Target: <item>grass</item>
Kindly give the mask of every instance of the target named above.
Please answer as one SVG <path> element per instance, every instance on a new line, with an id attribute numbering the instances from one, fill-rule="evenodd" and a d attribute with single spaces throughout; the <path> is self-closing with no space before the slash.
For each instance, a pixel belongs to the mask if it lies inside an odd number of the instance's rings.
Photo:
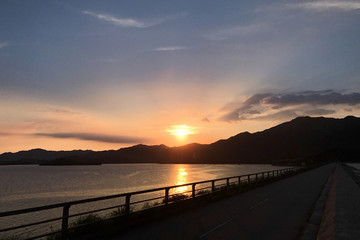
<path id="1" fill-rule="evenodd" d="M 69 229 L 69 235 L 76 234 L 76 235 L 85 233 L 87 232 L 82 229 L 79 228 L 84 227 L 85 227 L 85 225 L 97 222 L 103 220 L 101 217 L 96 214 L 89 214 L 89 215 L 78 217 L 75 221 L 71 223 L 69 227 L 72 228 L 76 228 L 74 229 Z M 46 238 L 48 240 L 60 240 L 62 239 L 61 234 L 58 233 L 58 234 L 51 235 Z"/>
<path id="2" fill-rule="evenodd" d="M 168 203 L 173 202 L 178 202 L 186 199 L 190 197 L 186 194 L 175 194 L 170 196 L 169 195 L 168 202 Z M 165 197 L 162 201 L 163 204 L 165 204 Z"/>
<path id="3" fill-rule="evenodd" d="M 96 214 L 91 214 L 84 216 L 80 217 L 77 219 L 72 223 L 71 223 L 70 227 L 76 227 L 87 224 L 99 221 L 103 220 L 102 219 L 102 218 Z"/>
<path id="4" fill-rule="evenodd" d="M 142 210 L 151 209 L 149 208 L 155 207 L 161 205 L 161 202 L 155 201 L 157 202 L 150 203 L 146 202 L 142 207 Z"/>
<path id="5" fill-rule="evenodd" d="M 209 190 L 200 190 L 198 191 L 197 191 L 196 195 L 202 195 L 211 193 L 211 191 Z"/>
<path id="6" fill-rule="evenodd" d="M 125 206 L 121 206 L 114 210 L 110 213 L 110 217 L 115 217 L 119 216 L 127 214 L 126 213 L 126 208 Z M 133 210 L 131 207 L 129 212 L 131 213 Z"/>

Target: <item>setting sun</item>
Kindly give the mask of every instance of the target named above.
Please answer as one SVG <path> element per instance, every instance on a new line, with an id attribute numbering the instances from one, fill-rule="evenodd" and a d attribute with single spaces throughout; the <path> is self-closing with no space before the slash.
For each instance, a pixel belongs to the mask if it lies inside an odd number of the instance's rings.
<path id="1" fill-rule="evenodd" d="M 169 129 L 165 130 L 171 134 L 169 135 L 174 135 L 180 138 L 182 138 L 188 135 L 195 134 L 199 133 L 197 129 L 198 128 L 185 125 L 175 125 L 171 126 L 171 129 Z"/>

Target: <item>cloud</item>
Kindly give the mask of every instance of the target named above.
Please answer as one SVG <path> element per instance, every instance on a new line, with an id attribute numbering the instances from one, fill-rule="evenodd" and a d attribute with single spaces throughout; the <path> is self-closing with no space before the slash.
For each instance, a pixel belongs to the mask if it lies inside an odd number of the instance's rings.
<path id="1" fill-rule="evenodd" d="M 63 115 L 79 115 L 80 113 L 73 110 L 68 109 L 68 108 L 57 106 L 49 106 L 45 108 L 41 111 L 48 113 L 53 113 Z"/>
<path id="2" fill-rule="evenodd" d="M 97 13 L 85 10 L 84 12 L 83 10 L 83 14 L 89 15 L 103 21 L 119 26 L 125 27 L 142 28 L 146 28 L 154 26 L 162 23 L 165 21 L 185 16 L 188 14 L 183 12 L 181 13 L 175 14 L 164 17 L 160 19 L 143 21 L 131 18 L 118 18 L 108 14 Z"/>
<path id="3" fill-rule="evenodd" d="M 139 143 L 147 141 L 147 139 L 132 137 L 127 136 L 109 135 L 102 134 L 84 133 L 36 133 L 33 135 L 38 136 L 48 137 L 55 138 L 62 138 L 60 139 L 69 138 L 93 141 L 109 143 Z"/>
<path id="4" fill-rule="evenodd" d="M 106 14 L 102 14 L 96 13 L 89 11 L 83 11 L 83 13 L 94 17 L 100 20 L 108 22 L 118 26 L 127 27 L 143 28 L 147 28 L 158 24 L 162 22 L 161 21 L 149 22 L 141 21 L 129 18 L 117 18 L 111 15 Z"/>
<path id="5" fill-rule="evenodd" d="M 209 123 L 210 121 L 208 117 L 203 117 L 205 118 L 201 119 L 202 122 Z"/>
<path id="6" fill-rule="evenodd" d="M 99 58 L 95 59 L 88 59 L 85 61 L 92 63 L 118 63 L 124 61 L 124 59 L 120 58 Z"/>
<path id="7" fill-rule="evenodd" d="M 274 107 L 278 108 L 289 105 L 305 104 L 322 105 L 327 105 L 331 104 L 336 105 L 338 104 L 355 105 L 360 103 L 360 93 L 342 94 L 343 93 L 334 92 L 330 90 L 325 91 L 311 91 L 296 93 L 285 94 L 279 95 L 273 95 L 262 100 L 269 104 L 274 104 Z"/>
<path id="8" fill-rule="evenodd" d="M 1 49 L 9 45 L 9 42 L 4 42 L 0 43 L 0 49 Z"/>
<path id="9" fill-rule="evenodd" d="M 184 50 L 188 48 L 184 46 L 170 46 L 168 47 L 163 47 L 155 48 L 154 51 L 173 51 Z"/>
<path id="10" fill-rule="evenodd" d="M 269 28 L 268 24 L 264 23 L 254 23 L 256 24 L 252 24 L 240 26 L 229 28 L 222 29 L 210 34 L 202 35 L 206 38 L 212 40 L 219 41 L 228 39 L 234 37 L 241 37 L 248 36 L 267 31 Z"/>
<path id="11" fill-rule="evenodd" d="M 336 113 L 335 109 L 319 108 L 319 106 L 328 106 L 328 108 L 332 108 L 336 105 L 341 105 L 354 106 L 360 104 L 360 93 L 351 93 L 345 94 L 333 91 L 334 90 L 326 90 L 324 91 L 307 91 L 291 93 L 277 94 L 273 93 L 257 94 L 250 97 L 245 101 L 235 106 L 235 103 L 227 104 L 222 110 L 228 111 L 220 118 L 220 120 L 229 122 L 250 119 L 261 119 L 272 116 L 279 116 L 278 113 L 286 113 L 281 116 L 309 115 L 327 115 Z M 230 110 L 229 106 L 234 106 Z"/>
<path id="12" fill-rule="evenodd" d="M 359 2 L 351 1 L 330 1 L 324 0 L 326 1 L 315 1 L 302 3 L 290 4 L 286 5 L 291 8 L 300 8 L 308 10 L 318 11 L 337 10 L 349 11 L 354 10 L 360 9 L 360 4 Z"/>
<path id="13" fill-rule="evenodd" d="M 337 112 L 335 110 L 321 109 L 313 109 L 311 110 L 303 112 L 307 115 L 327 115 L 332 114 Z"/>
<path id="14" fill-rule="evenodd" d="M 291 119 L 295 118 L 299 116 L 300 115 L 295 112 L 297 111 L 289 110 L 283 110 L 285 111 L 281 111 L 274 113 L 268 114 L 261 116 L 255 118 L 255 119 L 260 120 L 276 120 Z"/>

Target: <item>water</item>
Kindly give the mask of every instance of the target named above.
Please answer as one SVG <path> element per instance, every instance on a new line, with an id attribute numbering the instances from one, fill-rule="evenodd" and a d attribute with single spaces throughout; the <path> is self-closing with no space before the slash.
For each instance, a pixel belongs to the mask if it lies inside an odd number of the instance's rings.
<path id="1" fill-rule="evenodd" d="M 244 175 L 256 172 L 269 171 L 284 168 L 279 166 L 263 165 L 232 165 L 228 164 L 222 165 L 198 164 L 117 164 L 115 165 L 77 166 L 37 166 L 33 165 L 13 166 L 0 166 L 0 212 L 39 206 L 76 200 L 122 193 L 154 188 L 176 185 L 231 176 Z M 38 220 L 56 216 L 61 216 L 61 208 L 55 212 L 41 213 L 37 216 L 14 218 L 9 221 L 0 218 L 0 229 L 8 226 L 10 221 L 13 224 L 25 223 L 29 218 Z M 180 193 L 189 189 L 184 187 L 175 189 L 175 193 Z M 86 209 L 90 209 L 95 206 L 86 206 Z M 72 207 L 72 211 L 77 211 L 75 207 Z M 46 226 L 48 230 L 54 226 Z M 32 229 L 28 231 L 36 231 Z"/>
<path id="2" fill-rule="evenodd" d="M 116 164 L 112 165 L 84 166 L 0 166 L 0 212 L 10 210 L 26 208 L 48 204 L 81 199 L 115 194 L 140 190 L 212 179 L 240 175 L 257 172 L 274 170 L 280 168 L 269 165 L 221 165 L 199 164 L 188 165 L 186 164 Z"/>

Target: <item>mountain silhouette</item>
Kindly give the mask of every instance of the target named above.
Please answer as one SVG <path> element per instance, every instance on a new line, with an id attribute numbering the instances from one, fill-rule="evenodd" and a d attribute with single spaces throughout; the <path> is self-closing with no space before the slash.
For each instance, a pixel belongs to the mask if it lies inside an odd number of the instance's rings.
<path id="1" fill-rule="evenodd" d="M 254 133 L 244 132 L 226 139 L 209 144 L 199 144 L 195 143 L 177 147 L 168 147 L 164 145 L 147 146 L 142 144 L 117 150 L 101 151 L 49 151 L 38 149 L 13 153 L 5 153 L 0 155 L 0 164 L 36 164 L 43 163 L 61 165 L 61 159 L 66 159 L 65 164 L 69 163 L 69 159 L 75 158 L 78 162 L 90 164 L 107 163 L 214 163 L 218 164 L 229 163 L 233 164 L 254 163 L 277 164 L 296 164 L 323 161 L 339 161 L 356 162 L 360 153 L 360 118 L 349 116 L 341 119 L 318 117 L 299 117 L 266 130 Z"/>

